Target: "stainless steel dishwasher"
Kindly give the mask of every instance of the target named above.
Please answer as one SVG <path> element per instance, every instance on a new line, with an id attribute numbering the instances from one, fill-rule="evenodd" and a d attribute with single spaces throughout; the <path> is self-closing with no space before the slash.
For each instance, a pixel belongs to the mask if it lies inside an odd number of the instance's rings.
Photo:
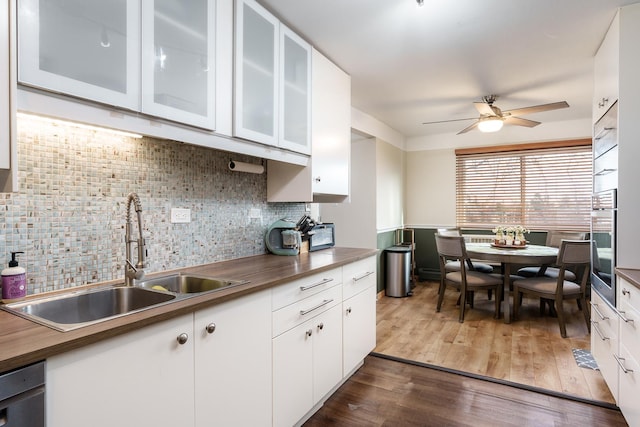
<path id="1" fill-rule="evenodd" d="M 45 427 L 45 362 L 40 362 L 29 366 L 5 373 L 0 375 L 0 427 Z"/>

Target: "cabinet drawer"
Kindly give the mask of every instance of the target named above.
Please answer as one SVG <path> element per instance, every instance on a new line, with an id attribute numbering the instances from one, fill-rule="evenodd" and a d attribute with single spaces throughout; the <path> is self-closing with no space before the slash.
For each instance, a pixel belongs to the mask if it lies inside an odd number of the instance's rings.
<path id="1" fill-rule="evenodd" d="M 341 283 L 342 277 L 342 271 L 340 267 L 326 272 L 319 273 L 278 286 L 272 289 L 272 307 L 273 311 L 277 310 L 285 306 L 296 302 L 325 290 L 336 285 Z"/>
<path id="2" fill-rule="evenodd" d="M 639 289 L 625 280 L 619 277 L 619 282 L 617 299 L 619 302 L 619 306 L 622 306 L 623 302 L 627 304 L 631 307 L 640 312 L 640 289 Z"/>
<path id="3" fill-rule="evenodd" d="M 640 311 L 639 311 L 632 307 L 625 301 L 621 301 L 620 308 L 620 342 L 624 344 L 631 353 L 631 354 L 640 355 Z"/>
<path id="4" fill-rule="evenodd" d="M 357 294 L 370 286 L 375 286 L 377 277 L 376 272 L 376 257 L 371 257 L 366 259 L 362 260 L 343 266 L 343 295 L 345 300 Z"/>
<path id="5" fill-rule="evenodd" d="M 278 310 L 273 313 L 273 338 L 309 319 L 329 309 L 342 302 L 342 286 L 336 284 L 335 286 L 286 306 Z"/>
<path id="6" fill-rule="evenodd" d="M 591 322 L 595 325 L 605 338 L 609 338 L 613 335 L 617 336 L 618 320 L 618 315 L 613 308 L 603 301 L 599 295 L 592 291 L 591 316 Z"/>

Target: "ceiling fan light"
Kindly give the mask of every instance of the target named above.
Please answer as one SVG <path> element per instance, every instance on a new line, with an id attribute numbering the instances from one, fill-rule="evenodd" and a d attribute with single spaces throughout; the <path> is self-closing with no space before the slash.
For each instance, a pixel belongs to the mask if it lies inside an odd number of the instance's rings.
<path id="1" fill-rule="evenodd" d="M 500 130 L 503 126 L 503 119 L 496 117 L 490 117 L 480 121 L 478 124 L 478 129 L 482 132 L 488 133 L 492 132 L 496 132 Z"/>

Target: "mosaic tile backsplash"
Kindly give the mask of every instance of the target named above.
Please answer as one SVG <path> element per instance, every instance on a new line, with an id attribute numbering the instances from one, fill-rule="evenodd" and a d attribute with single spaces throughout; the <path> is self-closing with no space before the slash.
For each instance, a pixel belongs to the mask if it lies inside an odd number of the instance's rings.
<path id="1" fill-rule="evenodd" d="M 143 235 L 148 243 L 148 273 L 265 253 L 264 234 L 271 223 L 281 218 L 298 219 L 304 212 L 304 203 L 266 203 L 266 175 L 233 172 L 228 169 L 229 159 L 260 164 L 259 159 L 158 139 L 125 137 L 107 132 L 43 122 L 37 119 L 20 117 L 18 121 L 18 159 L 20 192 L 16 193 L 0 193 L 0 262 L 6 267 L 12 251 L 24 251 L 18 262 L 27 270 L 28 293 L 33 294 L 124 277 L 126 202 L 128 193 L 137 192 L 142 203 Z M 170 220 L 171 207 L 191 209 L 191 223 L 172 224 Z M 249 219 L 250 209 L 260 209 L 261 218 Z M 133 213 L 133 231 L 137 234 L 137 222 Z"/>

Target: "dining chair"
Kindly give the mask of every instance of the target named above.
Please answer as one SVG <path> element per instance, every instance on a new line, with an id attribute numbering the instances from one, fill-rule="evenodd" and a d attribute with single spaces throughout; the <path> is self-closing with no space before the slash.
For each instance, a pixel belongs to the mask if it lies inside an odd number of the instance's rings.
<path id="1" fill-rule="evenodd" d="M 590 329 L 590 318 L 586 303 L 586 285 L 589 273 L 591 242 L 587 240 L 563 240 L 560 246 L 557 263 L 559 269 L 557 278 L 542 276 L 537 276 L 514 281 L 514 308 L 513 313 L 516 320 L 523 294 L 554 301 L 560 329 L 561 336 L 566 339 L 566 330 L 563 306 L 563 301 L 567 299 L 575 299 L 584 316 L 589 331 Z M 569 267 L 575 268 L 576 276 L 580 278 L 579 282 L 568 280 L 566 276 Z"/>
<path id="2" fill-rule="evenodd" d="M 545 246 L 559 248 L 562 240 L 584 240 L 586 237 L 586 233 L 579 232 L 557 231 L 547 231 Z M 559 268 L 552 266 L 529 266 L 518 269 L 517 275 L 523 277 L 532 277 L 544 275 L 544 276 L 556 279 L 559 273 Z M 557 314 L 554 308 L 553 300 L 540 299 L 540 314 L 543 315 L 545 311 L 545 306 L 548 305 L 550 315 L 556 316 Z M 576 276 L 574 272 L 570 270 L 565 270 L 565 280 L 576 281 Z"/>
<path id="3" fill-rule="evenodd" d="M 586 233 L 577 232 L 555 231 L 548 231 L 546 239 L 546 246 L 559 248 L 562 240 L 584 240 L 586 237 Z M 518 269 L 517 276 L 527 277 L 531 277 L 543 275 L 547 277 L 557 278 L 560 270 L 556 267 L 529 266 Z M 572 281 L 576 281 L 576 276 L 574 272 L 570 270 L 565 270 L 565 279 Z"/>
<path id="4" fill-rule="evenodd" d="M 502 295 L 503 281 L 499 275 L 494 275 L 472 270 L 467 267 L 468 257 L 463 236 L 447 236 L 436 234 L 435 237 L 441 273 L 441 278 L 438 296 L 436 311 L 440 313 L 446 287 L 451 286 L 460 291 L 460 299 L 459 304 L 460 308 L 459 321 L 460 323 L 464 322 L 464 316 L 468 298 L 473 301 L 473 292 L 480 290 L 490 290 L 495 291 L 496 295 L 495 302 L 495 318 L 499 318 Z M 461 267 L 456 271 L 447 270 L 446 265 L 448 261 L 457 261 Z"/>
<path id="5" fill-rule="evenodd" d="M 484 273 L 493 273 L 493 266 L 488 264 L 468 259 L 467 264 L 468 269 Z M 455 227 L 455 228 L 437 228 L 437 234 L 444 236 L 461 236 L 460 228 Z M 460 263 L 457 261 L 448 261 L 445 266 L 447 271 L 460 271 Z"/>

